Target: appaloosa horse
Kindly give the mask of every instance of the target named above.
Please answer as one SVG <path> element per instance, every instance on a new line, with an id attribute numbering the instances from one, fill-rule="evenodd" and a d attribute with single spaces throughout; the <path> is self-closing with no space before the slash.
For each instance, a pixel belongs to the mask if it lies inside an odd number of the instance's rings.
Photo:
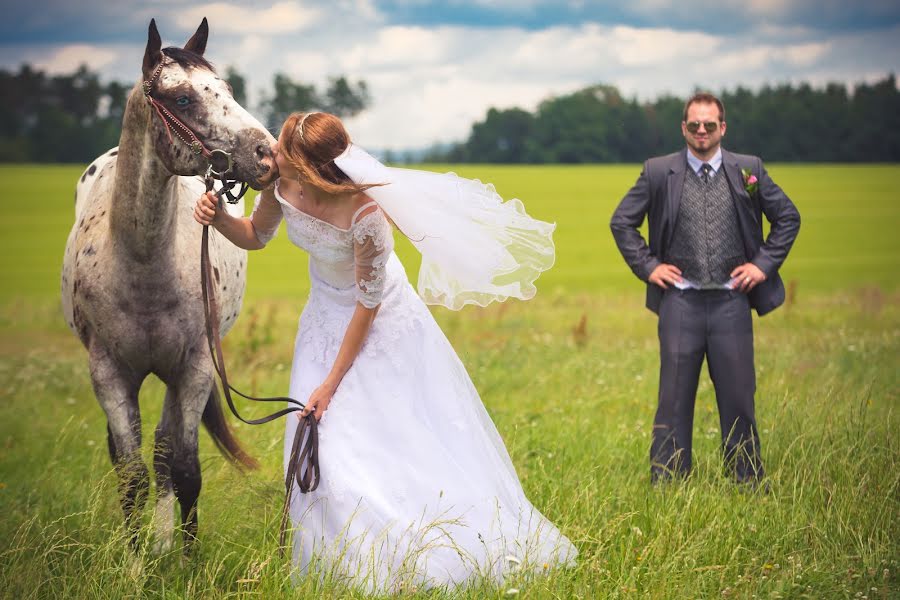
<path id="1" fill-rule="evenodd" d="M 230 432 L 221 408 L 206 340 L 199 271 L 201 227 L 192 219 L 192 206 L 205 188 L 201 177 L 208 165 L 204 149 L 225 151 L 233 157 L 232 176 L 259 189 L 276 175 L 270 147 L 273 137 L 233 99 L 229 86 L 203 57 L 209 32 L 206 18 L 184 48 L 163 48 L 154 20 L 150 24 L 141 82 L 132 90 L 127 104 L 119 146 L 93 162 L 82 176 L 76 191 L 75 223 L 67 241 L 62 276 L 62 302 L 66 320 L 88 351 L 93 390 L 107 417 L 109 453 L 119 475 L 122 507 L 134 541 L 149 486 L 148 470 L 140 456 L 141 432 L 138 393 L 143 381 L 152 372 L 167 385 L 162 415 L 156 430 L 154 468 L 157 486 L 156 547 L 160 552 L 172 547 L 175 498 L 180 504 L 186 552 L 197 533 L 197 499 L 202 485 L 198 452 L 198 430 L 201 420 L 224 455 L 238 465 L 256 466 Z M 246 254 L 211 230 L 210 251 L 221 317 L 219 325 L 223 335 L 233 325 L 241 306 L 245 284 Z M 184 131 L 165 123 L 163 115 L 167 111 L 196 136 L 201 145 L 192 149 Z"/>

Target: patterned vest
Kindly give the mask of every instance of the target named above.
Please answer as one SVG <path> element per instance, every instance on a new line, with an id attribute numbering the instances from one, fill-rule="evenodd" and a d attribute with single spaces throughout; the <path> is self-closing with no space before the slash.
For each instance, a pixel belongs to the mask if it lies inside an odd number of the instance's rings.
<path id="1" fill-rule="evenodd" d="M 713 288 L 729 282 L 731 270 L 746 262 L 742 240 L 738 225 L 736 211 L 724 172 L 724 165 L 705 183 L 688 165 L 672 244 L 666 260 L 681 269 L 683 277 L 702 288 Z"/>

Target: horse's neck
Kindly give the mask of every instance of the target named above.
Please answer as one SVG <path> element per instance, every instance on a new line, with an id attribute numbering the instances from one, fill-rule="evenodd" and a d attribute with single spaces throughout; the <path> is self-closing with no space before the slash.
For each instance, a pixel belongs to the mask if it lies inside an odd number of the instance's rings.
<path id="1" fill-rule="evenodd" d="M 119 148 L 116 177 L 110 213 L 110 229 L 119 244 L 123 245 L 135 259 L 146 262 L 158 257 L 161 249 L 170 247 L 175 232 L 174 219 L 177 206 L 165 193 L 167 184 L 174 175 L 167 169 L 157 155 L 154 147 L 151 109 L 137 87 L 129 98 L 123 120 L 123 127 Z"/>

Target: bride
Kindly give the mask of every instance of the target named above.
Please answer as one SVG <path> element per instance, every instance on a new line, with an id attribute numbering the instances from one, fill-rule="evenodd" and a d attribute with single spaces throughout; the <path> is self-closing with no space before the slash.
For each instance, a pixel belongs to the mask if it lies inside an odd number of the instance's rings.
<path id="1" fill-rule="evenodd" d="M 289 393 L 319 418 L 321 485 L 312 493 L 291 495 L 290 515 L 293 523 L 293 559 L 298 572 L 349 578 L 354 585 L 372 591 L 392 591 L 401 585 L 450 586 L 464 584 L 480 577 L 500 582 L 509 568 L 539 572 L 557 564 L 572 564 L 578 551 L 527 499 L 504 445 L 458 357 L 427 309 L 426 302 L 456 308 L 514 297 L 527 299 L 535 295 L 534 280 L 554 263 L 553 225 L 530 218 L 519 200 L 503 202 L 491 186 L 447 174 L 388 168 L 352 143 L 341 121 L 330 113 L 294 113 L 285 122 L 273 151 L 281 179 L 260 194 L 250 218 L 236 218 L 219 209 L 212 192 L 199 198 L 193 215 L 198 222 L 214 226 L 235 245 L 248 249 L 264 248 L 284 218 L 290 241 L 308 253 L 311 291 L 298 325 Z M 423 254 L 417 295 L 393 249 L 392 222 Z M 285 445 L 286 465 L 292 447 L 296 424 L 287 423 Z"/>

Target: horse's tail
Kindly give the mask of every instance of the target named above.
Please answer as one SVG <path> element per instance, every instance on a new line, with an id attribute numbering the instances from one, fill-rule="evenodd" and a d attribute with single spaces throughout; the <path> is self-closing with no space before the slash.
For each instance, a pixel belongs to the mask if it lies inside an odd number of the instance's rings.
<path id="1" fill-rule="evenodd" d="M 249 469 L 255 469 L 259 467 L 259 463 L 252 457 L 245 452 L 229 427 L 222 409 L 222 405 L 219 397 L 218 386 L 213 385 L 207 402 L 202 415 L 202 422 L 206 428 L 220 452 L 231 462 L 240 467 L 245 467 Z"/>

